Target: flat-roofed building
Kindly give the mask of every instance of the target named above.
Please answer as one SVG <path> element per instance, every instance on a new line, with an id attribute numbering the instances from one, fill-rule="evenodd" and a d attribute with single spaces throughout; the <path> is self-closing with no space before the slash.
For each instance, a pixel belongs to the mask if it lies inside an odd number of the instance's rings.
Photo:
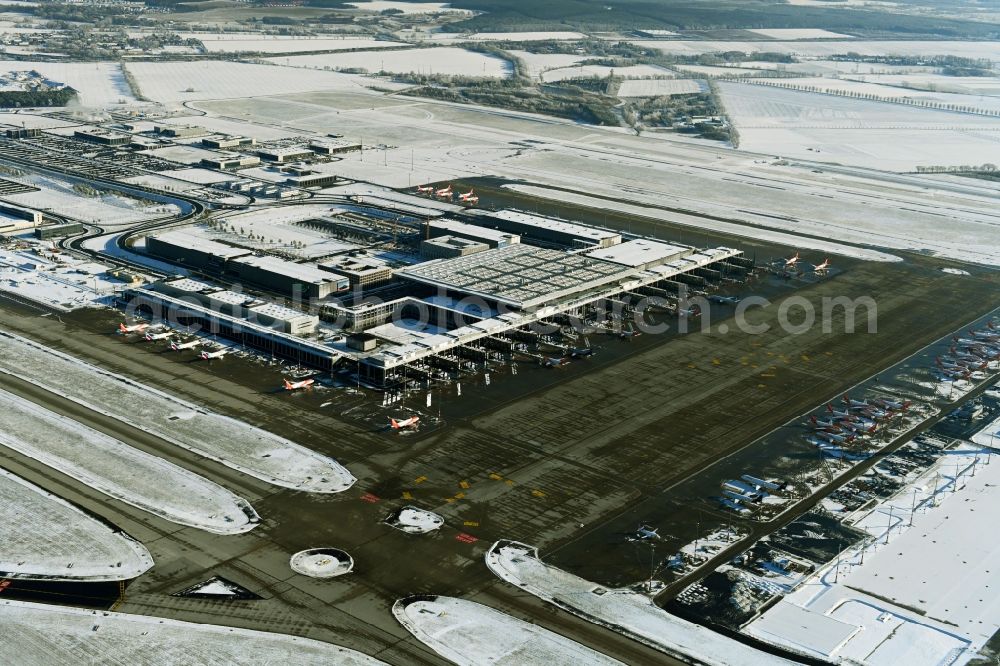
<path id="1" fill-rule="evenodd" d="M 229 261 L 252 254 L 251 250 L 236 247 L 212 240 L 199 234 L 181 230 L 146 237 L 146 248 L 148 253 L 178 264 L 212 272 L 223 273 L 226 269 Z"/>
<path id="2" fill-rule="evenodd" d="M 250 156 L 235 154 L 230 155 L 221 155 L 217 157 L 203 158 L 200 163 L 204 166 L 220 170 L 231 170 L 258 166 L 261 161 L 259 157 L 255 156 Z"/>
<path id="3" fill-rule="evenodd" d="M 126 134 L 111 132 L 103 129 L 93 128 L 93 129 L 74 130 L 74 138 L 93 143 L 109 146 L 121 146 L 128 145 L 131 140 L 130 135 Z"/>
<path id="4" fill-rule="evenodd" d="M 363 148 L 360 142 L 332 138 L 319 141 L 314 141 L 309 144 L 309 149 L 318 154 L 327 155 L 332 155 L 350 152 L 359 151 Z"/>
<path id="5" fill-rule="evenodd" d="M 155 125 L 153 131 L 163 136 L 174 138 L 192 138 L 204 136 L 209 133 L 204 128 L 190 125 L 186 126 L 160 125 Z"/>
<path id="6" fill-rule="evenodd" d="M 426 223 L 428 237 L 432 238 L 444 236 L 451 236 L 484 243 L 490 248 L 494 248 L 521 243 L 518 235 L 483 226 L 479 226 L 445 218 L 441 219 L 430 220 Z"/>
<path id="7" fill-rule="evenodd" d="M 347 255 L 343 255 L 324 261 L 318 265 L 318 269 L 346 277 L 350 280 L 351 286 L 358 286 L 365 287 L 383 283 L 389 281 L 393 278 L 393 269 L 385 263 L 369 257 L 362 257 Z"/>
<path id="8" fill-rule="evenodd" d="M 301 146 L 296 147 L 274 148 L 262 148 L 257 150 L 256 153 L 262 160 L 281 164 L 300 160 L 311 157 L 315 155 L 312 151 L 305 147 Z"/>
<path id="9" fill-rule="evenodd" d="M 247 308 L 246 319 L 295 335 L 306 335 L 315 332 L 319 323 L 319 317 L 274 303 L 264 303 Z"/>
<path id="10" fill-rule="evenodd" d="M 286 295 L 310 298 L 322 298 L 349 288 L 349 280 L 342 276 L 332 275 L 313 264 L 300 264 L 272 256 L 246 256 L 228 261 L 228 266 L 237 273 L 240 279 Z"/>
<path id="11" fill-rule="evenodd" d="M 664 264 L 687 256 L 695 252 L 695 248 L 671 244 L 648 239 L 636 239 L 608 247 L 594 250 L 586 253 L 590 257 L 631 267 L 645 269 Z"/>
<path id="12" fill-rule="evenodd" d="M 509 209 L 493 212 L 477 211 L 476 214 L 482 216 L 485 224 L 501 230 L 553 244 L 569 247 L 608 247 L 620 243 L 622 239 L 620 233 L 612 230 L 584 225 Z"/>
<path id="13" fill-rule="evenodd" d="M 201 142 L 204 147 L 215 149 L 229 149 L 256 145 L 256 141 L 253 137 L 225 135 L 223 136 L 215 136 L 203 138 Z"/>
<path id="14" fill-rule="evenodd" d="M 421 256 L 427 259 L 450 258 L 474 254 L 488 250 L 490 246 L 481 242 L 454 236 L 440 236 L 435 238 L 428 239 L 421 242 Z"/>

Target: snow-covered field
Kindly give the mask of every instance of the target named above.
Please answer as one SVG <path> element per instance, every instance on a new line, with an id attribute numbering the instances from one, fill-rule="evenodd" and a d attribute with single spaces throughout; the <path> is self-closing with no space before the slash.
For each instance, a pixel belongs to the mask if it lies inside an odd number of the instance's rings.
<path id="1" fill-rule="evenodd" d="M 932 73 L 940 70 L 934 67 L 917 65 L 902 65 L 879 63 L 869 63 L 818 59 L 820 60 L 807 60 L 802 62 L 782 63 L 750 60 L 739 63 L 741 67 L 763 70 L 774 70 L 809 75 L 866 74 L 894 74 L 917 73 Z"/>
<path id="2" fill-rule="evenodd" d="M 344 207 L 315 204 L 306 204 L 274 209 L 266 209 L 220 218 L 221 228 L 213 231 L 201 228 L 186 231 L 218 239 L 222 238 L 249 247 L 287 252 L 306 258 L 315 258 L 357 248 L 359 246 L 340 241 L 322 232 L 299 226 L 294 223 L 310 219 L 326 217 L 349 209 Z M 256 236 L 261 240 L 252 240 L 248 236 Z"/>
<path id="3" fill-rule="evenodd" d="M 686 72 L 708 76 L 732 77 L 746 75 L 760 75 L 760 70 L 748 68 L 721 66 L 703 65 L 676 65 L 677 69 Z"/>
<path id="4" fill-rule="evenodd" d="M 794 88 L 805 89 L 812 88 L 823 93 L 869 95 L 891 100 L 911 100 L 925 104 L 940 104 L 971 108 L 979 112 L 1000 113 L 1000 97 L 985 96 L 980 94 L 963 94 L 933 90 L 919 90 L 884 84 L 882 77 L 871 76 L 862 81 L 844 78 L 800 77 L 780 79 L 780 85 Z M 993 79 L 994 91 L 1000 91 L 1000 79 Z M 910 77 L 891 77 L 897 80 L 904 80 Z M 765 83 L 774 83 L 775 79 L 766 79 Z M 960 122 L 963 118 L 959 116 L 953 119 Z"/>
<path id="5" fill-rule="evenodd" d="M 379 49 L 406 46 L 405 43 L 347 36 L 298 36 L 276 35 L 257 35 L 249 36 L 238 33 L 179 33 L 183 39 L 198 39 L 209 52 L 237 53 L 241 52 L 282 53 L 363 49 Z"/>
<path id="6" fill-rule="evenodd" d="M 695 55 L 715 52 L 738 51 L 745 53 L 771 52 L 809 57 L 825 58 L 835 55 L 854 53 L 865 56 L 891 55 L 914 56 L 951 55 L 976 59 L 986 59 L 1000 63 L 1000 41 L 869 41 L 852 39 L 848 41 L 704 41 L 666 40 L 662 41 L 644 40 L 634 43 L 651 48 L 656 48 L 666 53 Z"/>
<path id="7" fill-rule="evenodd" d="M 31 129 L 46 129 L 60 127 L 70 127 L 78 124 L 76 123 L 58 118 L 54 118 L 43 115 L 32 113 L 8 110 L 3 110 L 0 114 L 0 120 L 3 124 Z"/>
<path id="8" fill-rule="evenodd" d="M 118 63 L 45 62 L 0 60 L 0 73 L 11 71 L 28 70 L 37 70 L 48 78 L 70 85 L 78 92 L 77 99 L 81 106 L 100 108 L 125 104 L 130 105 L 139 104 L 124 77 L 121 67 Z"/>
<path id="9" fill-rule="evenodd" d="M 53 666 L 81 666 L 85 664 L 127 664 L 131 666 L 175 666 L 179 664 L 208 664 L 254 666 L 272 666 L 276 664 L 292 664 L 304 666 L 385 666 L 383 662 L 356 651 L 323 642 L 287 635 L 138 615 L 88 610 L 16 601 L 3 601 L 0 605 L 0 623 L 13 663 Z"/>
<path id="10" fill-rule="evenodd" d="M 733 82 L 718 82 L 723 104 L 731 120 L 740 132 L 740 149 L 775 155 L 867 167 L 891 171 L 913 171 L 918 166 L 976 164 L 996 161 L 996 143 L 1000 136 L 1000 118 L 964 114 L 890 103 L 885 103 Z"/>
<path id="11" fill-rule="evenodd" d="M 146 205 L 135 199 L 110 192 L 95 196 L 85 196 L 75 191 L 71 182 L 53 177 L 33 174 L 22 176 L 3 176 L 7 179 L 38 187 L 40 191 L 8 195 L 3 198 L 12 203 L 86 222 L 99 222 L 104 227 L 122 224 L 132 224 L 180 212 L 175 205 L 157 203 Z"/>
<path id="12" fill-rule="evenodd" d="M 1000 448 L 1000 417 L 972 436 L 971 441 L 981 446 L 995 448 Z"/>
<path id="13" fill-rule="evenodd" d="M 0 544 L 0 571 L 6 578 L 39 578 L 54 580 L 115 581 L 135 578 L 153 566 L 153 559 L 141 544 L 114 528 L 89 516 L 64 500 L 0 468 Z"/>
<path id="14" fill-rule="evenodd" d="M 62 256 L 59 263 L 29 252 L 15 252 L 0 250 L 0 291 L 14 294 L 32 301 L 43 303 L 58 310 L 67 311 L 100 303 L 117 289 L 123 286 L 121 282 L 106 278 L 106 267 L 77 260 L 67 260 Z"/>
<path id="15" fill-rule="evenodd" d="M 654 218 L 685 226 L 710 229 L 724 233 L 755 238 L 770 242 L 873 261 L 902 261 L 898 257 L 878 251 L 852 247 L 818 238 L 807 238 L 752 226 L 748 226 L 693 217 L 688 218 L 682 215 L 639 205 L 626 204 L 565 192 L 526 185 L 506 185 L 505 187 L 524 193 L 558 201 L 609 208 L 635 215 Z"/>
<path id="16" fill-rule="evenodd" d="M 583 65 L 572 67 L 566 67 L 545 72 L 541 77 L 543 81 L 550 82 L 564 80 L 568 78 L 605 78 L 613 73 L 615 77 L 628 78 L 642 78 L 655 77 L 661 79 L 670 79 L 677 75 L 674 72 L 654 65 L 636 65 L 620 67 L 611 67 L 599 65 Z"/>
<path id="17" fill-rule="evenodd" d="M 1000 77 L 957 77 L 927 72 L 918 72 L 907 74 L 898 73 L 894 74 L 867 74 L 862 72 L 857 74 L 849 73 L 845 74 L 847 78 L 890 86 L 897 86 L 908 89 L 903 92 L 908 93 L 914 90 L 924 90 L 933 92 L 962 94 L 972 96 L 983 96 L 996 97 L 1000 96 Z"/>
<path id="18" fill-rule="evenodd" d="M 451 47 L 433 47 L 424 49 L 407 49 L 387 51 L 322 54 L 268 58 L 268 61 L 277 65 L 317 69 L 335 69 L 362 68 L 373 74 L 383 71 L 402 74 L 409 73 L 433 75 L 452 75 L 501 78 L 510 76 L 510 67 L 508 62 L 500 58 L 482 53 Z"/>
<path id="19" fill-rule="evenodd" d="M 526 65 L 528 77 L 538 77 L 547 70 L 552 70 L 561 68 L 570 67 L 583 60 L 587 59 L 588 56 L 581 54 L 563 54 L 559 53 L 547 54 L 537 54 L 520 50 L 511 50 L 507 52 L 518 58 Z"/>
<path id="20" fill-rule="evenodd" d="M 359 76 L 301 68 L 293 69 L 278 66 L 220 61 L 206 62 L 132 62 L 126 66 L 136 78 L 144 96 L 168 105 L 193 100 L 210 100 L 294 94 L 315 91 L 356 91 L 364 88 L 368 81 Z M 392 88 L 394 83 L 380 81 L 378 86 Z"/>
<path id="21" fill-rule="evenodd" d="M 465 40 L 480 41 L 519 41 L 523 42 L 532 41 L 565 40 L 575 40 L 582 39 L 586 37 L 583 33 L 567 31 L 555 31 L 551 32 L 491 32 L 477 33 L 467 36 L 462 36 Z"/>
<path id="22" fill-rule="evenodd" d="M 84 406 L 125 422 L 161 438 L 272 484 L 309 492 L 332 493 L 344 491 L 353 485 L 355 478 L 333 459 L 305 448 L 286 439 L 234 419 L 211 412 L 153 388 L 142 385 L 33 342 L 5 332 L 0 332 L 0 369 L 33 382 Z"/>
<path id="23" fill-rule="evenodd" d="M 787 660 L 764 653 L 668 613 L 658 607 L 645 595 L 627 590 L 608 589 L 542 562 L 535 548 L 514 542 L 501 541 L 494 544 L 486 556 L 487 567 L 501 579 L 529 593 L 587 620 L 612 629 L 684 661 L 713 666 L 792 664 Z"/>
<path id="24" fill-rule="evenodd" d="M 750 29 L 747 31 L 769 38 L 781 40 L 843 39 L 853 39 L 850 35 L 832 32 L 823 29 L 807 28 L 803 29 L 791 28 L 771 28 L 769 29 Z"/>
<path id="25" fill-rule="evenodd" d="M 704 81 L 692 79 L 634 79 L 621 82 L 617 96 L 621 98 L 636 97 L 653 97 L 708 92 L 708 86 Z"/>
<path id="26" fill-rule="evenodd" d="M 172 522 L 219 534 L 238 534 L 254 529 L 260 519 L 248 502 L 205 478 L 41 407 L 16 395 L 0 390 L 0 444 L 43 463 L 111 497 L 132 505 Z M 86 392 L 90 387 L 83 383 L 79 389 Z"/>
<path id="27" fill-rule="evenodd" d="M 977 447 L 965 445 L 949 452 L 935 465 L 854 524 L 871 535 L 871 539 L 841 556 L 748 626 L 746 632 L 764 640 L 788 646 L 810 656 L 875 666 L 965 664 L 1000 628 L 1000 597 L 990 592 L 1000 584 L 1000 572 L 995 565 L 1000 553 L 1000 543 L 982 530 L 998 521 L 995 489 L 1000 482 L 1000 467 Z"/>
<path id="28" fill-rule="evenodd" d="M 390 0 L 358 0 L 358 1 L 345 3 L 361 10 L 379 12 L 387 10 L 397 10 L 405 14 L 421 14 L 445 12 L 471 13 L 470 11 L 451 7 L 449 3 L 445 2 L 406 2 Z"/>
<path id="29" fill-rule="evenodd" d="M 456 598 L 439 596 L 434 598 L 405 599 L 395 602 L 392 610 L 398 621 L 420 641 L 442 656 L 460 666 L 479 666 L 494 665 L 519 666 L 527 664 L 553 666 L 622 666 L 620 662 L 534 624 L 523 621 L 484 605 Z"/>

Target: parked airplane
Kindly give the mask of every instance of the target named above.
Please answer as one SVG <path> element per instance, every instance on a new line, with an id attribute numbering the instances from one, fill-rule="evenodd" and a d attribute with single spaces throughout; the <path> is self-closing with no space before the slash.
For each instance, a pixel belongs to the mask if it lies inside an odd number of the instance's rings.
<path id="1" fill-rule="evenodd" d="M 839 418 L 850 419 L 857 418 L 848 411 L 843 411 L 835 410 L 829 402 L 826 406 L 828 413 Z"/>
<path id="2" fill-rule="evenodd" d="M 149 326 L 149 324 L 143 323 L 136 324 L 128 326 L 124 323 L 119 323 L 119 333 L 124 334 L 142 332 L 146 330 Z"/>
<path id="3" fill-rule="evenodd" d="M 173 342 L 170 344 L 170 348 L 175 351 L 181 351 L 187 349 L 193 348 L 201 344 L 201 340 L 193 340 L 185 343 L 181 343 Z"/>
<path id="4" fill-rule="evenodd" d="M 309 387 L 315 383 L 315 379 L 310 378 L 290 383 L 288 379 L 283 379 L 284 389 L 290 391 Z"/>
<path id="5" fill-rule="evenodd" d="M 814 265 L 813 270 L 816 274 L 817 273 L 825 272 L 830 269 L 831 265 L 830 261 L 827 257 L 822 263 L 818 265 Z"/>
<path id="6" fill-rule="evenodd" d="M 395 430 L 411 428 L 415 428 L 418 424 L 420 420 L 420 416 L 412 416 L 408 418 L 400 420 L 390 418 L 390 427 Z"/>
<path id="7" fill-rule="evenodd" d="M 474 197 L 475 197 L 474 189 L 470 189 L 468 192 L 459 194 L 458 197 L 459 200 L 465 202 Z"/>
<path id="8" fill-rule="evenodd" d="M 560 367 L 569 363 L 567 359 L 560 357 L 548 357 L 541 362 L 544 367 Z"/>
<path id="9" fill-rule="evenodd" d="M 878 398 L 873 402 L 875 402 L 883 407 L 897 411 L 908 411 L 911 401 L 901 401 L 884 398 Z"/>
<path id="10" fill-rule="evenodd" d="M 434 192 L 434 185 L 427 185 L 423 186 L 417 185 L 417 193 L 422 194 L 429 194 Z"/>
<path id="11" fill-rule="evenodd" d="M 435 196 L 441 198 L 451 198 L 453 192 L 452 185 L 450 184 L 445 188 L 438 189 L 434 192 Z"/>
<path id="12" fill-rule="evenodd" d="M 593 348 L 589 347 L 584 347 L 580 348 L 574 348 L 570 350 L 570 356 L 573 358 L 578 358 L 592 356 L 594 352 Z"/>
<path id="13" fill-rule="evenodd" d="M 227 349 L 221 349 L 215 352 L 211 352 L 203 351 L 200 355 L 201 360 L 210 360 L 223 357 L 225 355 L 230 351 Z"/>
<path id="14" fill-rule="evenodd" d="M 856 437 L 853 435 L 840 435 L 823 431 L 816 432 L 817 437 L 828 440 L 828 441 L 838 443 L 845 443 L 853 441 Z"/>
<path id="15" fill-rule="evenodd" d="M 144 340 L 149 341 L 155 341 L 169 338 L 172 334 L 170 330 L 158 333 L 147 332 L 144 336 Z"/>
<path id="16" fill-rule="evenodd" d="M 634 533 L 626 538 L 630 541 L 641 541 L 656 540 L 660 539 L 658 532 L 658 528 L 653 528 L 645 524 L 641 524 Z"/>
<path id="17" fill-rule="evenodd" d="M 870 403 L 866 400 L 862 401 L 853 400 L 846 393 L 842 398 L 842 402 L 848 405 L 848 409 L 855 409 L 862 410 L 867 409 L 871 407 Z"/>
<path id="18" fill-rule="evenodd" d="M 810 421 L 815 429 L 827 429 L 833 431 L 837 431 L 841 430 L 841 426 L 832 420 L 822 420 L 818 419 L 814 416 L 810 416 Z"/>
<path id="19" fill-rule="evenodd" d="M 800 260 L 800 255 L 797 251 L 794 256 L 791 257 L 784 260 L 784 268 L 792 268 L 796 266 Z"/>
<path id="20" fill-rule="evenodd" d="M 710 302 L 722 304 L 738 304 L 741 299 L 737 296 L 729 296 L 714 295 L 707 297 Z"/>

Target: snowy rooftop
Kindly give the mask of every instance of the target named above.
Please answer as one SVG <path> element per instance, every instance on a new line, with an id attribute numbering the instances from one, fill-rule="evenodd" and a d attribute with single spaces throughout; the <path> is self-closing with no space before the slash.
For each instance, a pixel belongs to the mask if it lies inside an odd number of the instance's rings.
<path id="1" fill-rule="evenodd" d="M 614 239 L 620 239 L 620 234 L 615 231 L 597 228 L 509 209 L 485 213 L 486 217 L 509 221 L 528 226 L 555 231 L 590 240 L 598 243 L 603 241 L 618 242 Z"/>
<path id="2" fill-rule="evenodd" d="M 201 234 L 186 230 L 176 230 L 154 236 L 159 240 L 168 243 L 215 255 L 224 258 L 234 258 L 247 255 L 251 252 L 244 248 L 238 248 L 206 238 Z"/>
<path id="3" fill-rule="evenodd" d="M 647 239 L 636 239 L 605 248 L 598 249 L 587 253 L 587 256 L 628 266 L 638 267 L 655 262 L 664 263 L 674 258 L 678 258 L 694 251 L 691 247 L 665 243 Z"/>
<path id="4" fill-rule="evenodd" d="M 446 219 L 439 219 L 429 222 L 431 229 L 440 229 L 445 230 L 452 234 L 472 237 L 498 243 L 520 243 L 520 238 L 518 235 L 486 227 L 464 223 L 456 220 Z"/>

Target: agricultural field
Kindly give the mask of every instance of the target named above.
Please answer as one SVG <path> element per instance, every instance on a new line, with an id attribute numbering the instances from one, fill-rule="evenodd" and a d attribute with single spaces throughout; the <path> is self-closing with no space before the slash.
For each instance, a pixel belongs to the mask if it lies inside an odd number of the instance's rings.
<path id="1" fill-rule="evenodd" d="M 978 96 L 1000 97 L 1000 77 L 954 77 L 931 73 L 916 73 L 914 74 L 894 74 L 870 76 L 850 76 L 855 80 L 905 88 L 909 90 L 921 90 L 945 93 L 951 93 Z"/>
<path id="2" fill-rule="evenodd" d="M 4 60 L 0 62 L 0 73 L 13 71 L 36 70 L 48 78 L 68 85 L 77 91 L 77 100 L 80 106 L 95 108 L 102 108 L 111 106 L 134 105 L 138 102 L 123 74 L 121 65 L 113 63 L 46 62 Z"/>
<path id="3" fill-rule="evenodd" d="M 545 82 L 554 82 L 576 78 L 605 78 L 611 75 L 626 79 L 639 79 L 653 77 L 660 79 L 669 79 L 677 76 L 672 71 L 653 65 L 637 65 L 618 67 L 614 67 L 599 65 L 582 65 L 574 67 L 567 67 L 544 72 L 540 78 Z"/>
<path id="4" fill-rule="evenodd" d="M 796 56 L 822 58 L 849 53 L 854 53 L 864 56 L 877 56 L 886 55 L 909 56 L 949 55 L 974 59 L 984 58 L 994 62 L 1000 62 L 1000 41 L 867 41 L 863 40 L 833 41 L 704 41 L 629 40 L 638 45 L 657 49 L 667 54 L 692 55 L 732 51 L 738 51 L 751 54 L 763 52 L 778 53 Z"/>
<path id="5" fill-rule="evenodd" d="M 268 58 L 269 62 L 298 68 L 363 70 L 373 73 L 382 71 L 399 74 L 449 75 L 475 77 L 505 78 L 511 74 L 510 64 L 501 58 L 481 53 L 453 47 L 433 47 L 422 49 L 407 49 L 387 51 L 323 54 Z"/>
<path id="6" fill-rule="evenodd" d="M 572 67 L 578 63 L 589 58 L 589 56 L 581 54 L 548 53 L 538 54 L 521 50 L 508 50 L 509 54 L 521 60 L 527 70 L 525 74 L 532 78 L 543 78 L 543 73 L 554 70 Z"/>
<path id="7" fill-rule="evenodd" d="M 704 81 L 692 79 L 631 79 L 623 81 L 617 94 L 619 98 L 642 97 L 654 97 L 707 92 L 708 86 Z"/>
<path id="8" fill-rule="evenodd" d="M 183 39 L 196 39 L 202 42 L 209 53 L 235 53 L 246 52 L 279 53 L 352 50 L 359 49 L 380 49 L 407 46 L 404 43 L 348 36 L 305 36 L 229 34 L 225 33 L 187 33 L 179 33 Z"/>
<path id="9" fill-rule="evenodd" d="M 136 62 L 126 65 L 137 81 L 144 97 L 169 105 L 176 105 L 186 101 L 225 99 L 258 96 L 284 95 L 323 90 L 357 90 L 369 82 L 359 76 L 322 71 L 223 61 L 219 62 Z M 380 81 L 379 87 L 392 88 L 393 83 Z"/>
<path id="10" fill-rule="evenodd" d="M 732 82 L 719 82 L 723 106 L 732 122 L 739 132 L 741 149 L 773 155 L 869 167 L 893 171 L 914 171 L 918 166 L 941 165 L 973 165 L 996 161 L 996 141 L 1000 134 L 1000 119 L 924 108 Z"/>
<path id="11" fill-rule="evenodd" d="M 822 29 L 810 28 L 770 28 L 768 29 L 749 29 L 748 31 L 755 34 L 772 39 L 781 40 L 804 40 L 827 39 L 852 39 L 851 35 L 837 33 Z"/>
<path id="12" fill-rule="evenodd" d="M 450 7 L 449 3 L 439 2 L 408 2 L 389 0 L 359 0 L 355 2 L 348 2 L 347 4 L 363 11 L 382 12 L 388 10 L 398 11 L 406 15 L 436 13 L 444 12 L 469 14 L 469 11 Z"/>

